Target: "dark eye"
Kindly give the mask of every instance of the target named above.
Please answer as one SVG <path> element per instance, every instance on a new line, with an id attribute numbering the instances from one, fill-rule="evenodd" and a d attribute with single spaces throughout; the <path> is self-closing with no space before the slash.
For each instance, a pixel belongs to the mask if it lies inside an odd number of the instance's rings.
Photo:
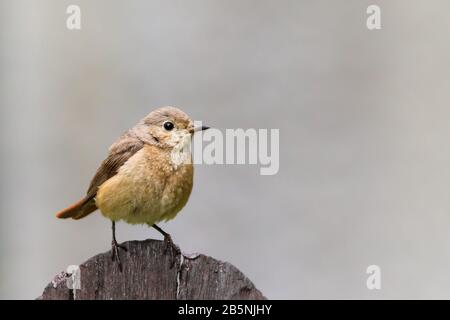
<path id="1" fill-rule="evenodd" d="M 164 128 L 168 131 L 170 131 L 174 128 L 174 124 L 172 122 L 168 121 L 163 124 Z"/>

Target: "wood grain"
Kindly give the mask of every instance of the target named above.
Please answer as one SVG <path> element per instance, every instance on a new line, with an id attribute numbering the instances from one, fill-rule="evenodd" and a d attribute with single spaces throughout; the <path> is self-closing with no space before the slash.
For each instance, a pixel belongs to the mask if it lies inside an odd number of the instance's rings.
<path id="1" fill-rule="evenodd" d="M 81 289 L 69 289 L 66 281 L 71 278 L 69 274 L 62 272 L 45 288 L 43 294 L 37 299 L 48 300 L 78 300 L 141 299 L 252 299 L 259 300 L 265 298 L 262 294 L 245 275 L 232 265 L 204 255 L 199 255 L 194 258 L 189 258 L 180 255 L 176 257 L 176 264 L 172 266 L 172 260 L 170 255 L 165 253 L 163 242 L 158 240 L 146 240 L 144 241 L 133 241 L 122 243 L 129 251 L 120 251 L 123 268 L 121 273 L 116 263 L 111 260 L 111 256 L 109 251 L 95 256 L 80 265 L 80 275 Z"/>

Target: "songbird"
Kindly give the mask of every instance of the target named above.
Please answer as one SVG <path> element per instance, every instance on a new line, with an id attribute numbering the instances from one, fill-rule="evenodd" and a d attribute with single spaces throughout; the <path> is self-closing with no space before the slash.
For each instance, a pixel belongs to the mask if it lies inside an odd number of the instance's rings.
<path id="1" fill-rule="evenodd" d="M 115 232 L 115 222 L 121 220 L 131 224 L 146 224 L 154 228 L 164 236 L 165 249 L 170 249 L 173 258 L 180 251 L 173 242 L 171 236 L 160 228 L 157 223 L 161 221 L 167 221 L 174 218 L 187 202 L 193 186 L 193 167 L 190 149 L 191 138 L 195 132 L 208 129 L 206 126 L 194 127 L 193 122 L 186 113 L 175 107 L 163 107 L 153 111 L 126 132 L 110 147 L 108 156 L 101 164 L 93 178 L 87 191 L 86 196 L 71 206 L 57 213 L 57 218 L 71 218 L 77 220 L 85 217 L 97 209 L 107 218 L 112 221 L 112 259 L 117 260 L 120 270 L 122 269 L 118 248 L 127 249 L 117 243 Z"/>

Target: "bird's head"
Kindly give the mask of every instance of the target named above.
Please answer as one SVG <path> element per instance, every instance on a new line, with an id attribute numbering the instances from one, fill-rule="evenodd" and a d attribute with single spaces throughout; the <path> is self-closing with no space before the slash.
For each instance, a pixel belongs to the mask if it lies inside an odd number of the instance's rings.
<path id="1" fill-rule="evenodd" d="M 187 114 L 181 110 L 175 107 L 167 106 L 154 110 L 142 120 L 140 124 L 145 126 L 146 130 L 156 141 L 161 147 L 173 148 L 178 145 L 188 143 L 195 132 L 208 129 L 209 128 L 204 126 L 195 128 L 193 122 Z"/>

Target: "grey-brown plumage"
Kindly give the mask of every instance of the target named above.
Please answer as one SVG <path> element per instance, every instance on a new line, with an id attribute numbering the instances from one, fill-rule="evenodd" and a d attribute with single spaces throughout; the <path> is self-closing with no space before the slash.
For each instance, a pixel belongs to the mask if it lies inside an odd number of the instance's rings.
<path id="1" fill-rule="evenodd" d="M 204 127 L 195 129 L 192 120 L 182 111 L 174 107 L 163 107 L 152 112 L 144 118 L 135 126 L 126 132 L 111 146 L 107 157 L 99 167 L 90 184 L 85 197 L 70 207 L 57 213 L 57 218 L 68 218 L 81 219 L 99 208 L 103 215 L 113 221 L 113 246 L 117 246 L 114 233 L 114 221 L 123 220 L 129 223 L 145 223 L 156 228 L 167 237 L 167 234 L 154 224 L 160 221 L 172 219 L 180 211 L 187 201 L 191 192 L 193 181 L 193 169 L 190 152 L 188 146 L 194 131 L 208 129 Z"/>

